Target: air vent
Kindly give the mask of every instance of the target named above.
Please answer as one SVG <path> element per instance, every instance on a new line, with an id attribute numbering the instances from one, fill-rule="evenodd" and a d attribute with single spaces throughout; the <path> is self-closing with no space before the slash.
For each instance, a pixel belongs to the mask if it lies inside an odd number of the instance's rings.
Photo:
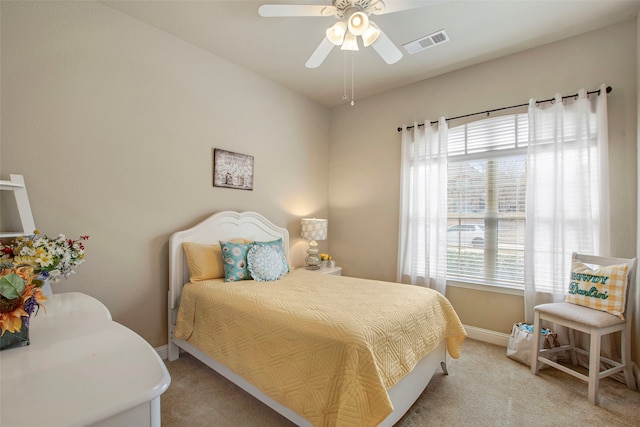
<path id="1" fill-rule="evenodd" d="M 404 45 L 403 46 L 409 54 L 414 54 L 442 43 L 449 41 L 449 38 L 444 29 L 436 32 L 424 37 Z"/>

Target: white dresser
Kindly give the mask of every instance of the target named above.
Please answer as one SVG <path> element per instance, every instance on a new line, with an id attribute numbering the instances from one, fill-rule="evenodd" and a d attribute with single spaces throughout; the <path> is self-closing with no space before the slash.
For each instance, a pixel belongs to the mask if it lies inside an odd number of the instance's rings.
<path id="1" fill-rule="evenodd" d="M 42 310 L 32 319 L 29 332 L 31 345 L 24 347 L 0 351 L 0 426 L 14 427 L 29 426 L 68 427 L 79 426 L 122 427 L 161 426 L 160 397 L 170 384 L 170 377 L 164 364 L 154 349 L 141 337 L 129 329 L 113 321 L 107 308 L 97 300 L 85 294 L 72 292 L 51 295 L 45 303 L 46 311 Z"/>

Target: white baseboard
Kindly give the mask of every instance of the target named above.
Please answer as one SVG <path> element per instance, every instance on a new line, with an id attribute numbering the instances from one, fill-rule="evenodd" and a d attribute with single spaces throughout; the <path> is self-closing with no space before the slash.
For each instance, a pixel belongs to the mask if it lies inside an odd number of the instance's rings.
<path id="1" fill-rule="evenodd" d="M 485 329 L 471 326 L 463 325 L 467 333 L 469 338 L 505 347 L 505 349 L 508 345 L 510 334 L 507 334 Z"/>
<path id="2" fill-rule="evenodd" d="M 168 345 L 164 345 L 162 346 L 154 348 L 162 360 L 166 360 L 168 356 Z"/>

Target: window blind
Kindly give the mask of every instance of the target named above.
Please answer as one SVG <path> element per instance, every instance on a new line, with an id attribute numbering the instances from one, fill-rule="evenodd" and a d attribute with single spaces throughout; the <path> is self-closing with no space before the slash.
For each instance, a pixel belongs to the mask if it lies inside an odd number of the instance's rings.
<path id="1" fill-rule="evenodd" d="M 450 279 L 519 287 L 524 284 L 524 249 L 526 182 L 526 149 L 528 134 L 526 113 L 485 119 L 449 129 L 449 148 L 447 210 L 448 223 L 447 236 L 447 274 Z"/>

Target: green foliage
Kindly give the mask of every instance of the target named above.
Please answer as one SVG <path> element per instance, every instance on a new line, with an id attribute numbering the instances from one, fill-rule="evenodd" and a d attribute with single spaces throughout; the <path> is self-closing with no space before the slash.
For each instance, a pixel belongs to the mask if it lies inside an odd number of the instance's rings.
<path id="1" fill-rule="evenodd" d="M 0 295 L 8 299 L 14 299 L 19 297 L 23 294 L 25 287 L 25 282 L 18 274 L 11 273 L 0 278 Z"/>

